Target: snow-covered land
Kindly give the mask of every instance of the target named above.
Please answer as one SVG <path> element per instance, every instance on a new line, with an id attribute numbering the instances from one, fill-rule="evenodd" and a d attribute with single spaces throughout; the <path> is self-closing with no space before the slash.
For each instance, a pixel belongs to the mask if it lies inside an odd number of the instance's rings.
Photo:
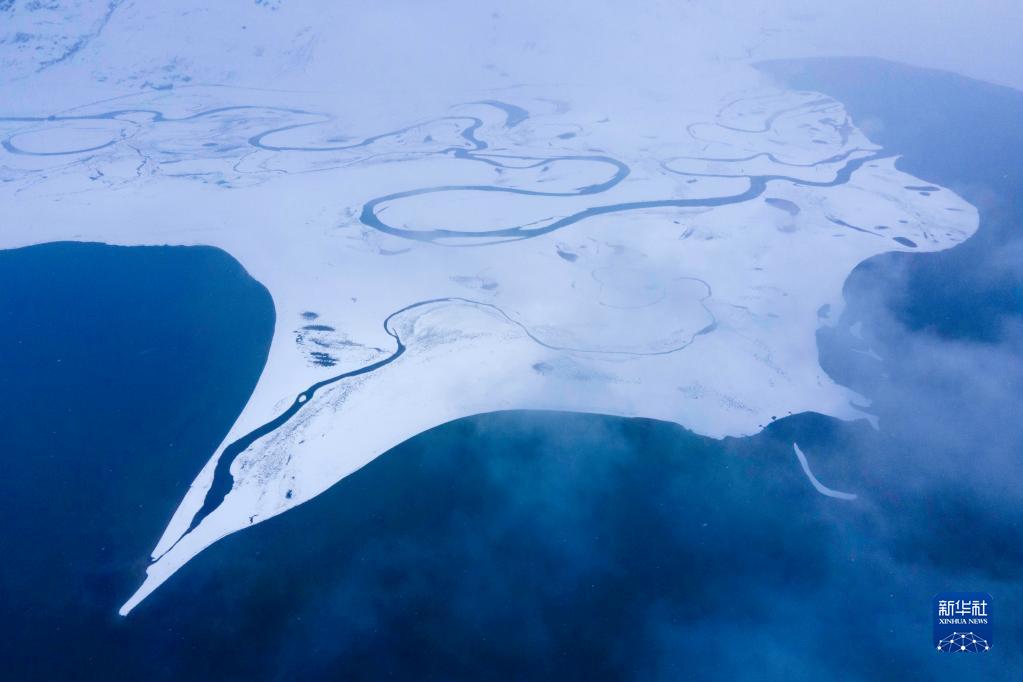
<path id="1" fill-rule="evenodd" d="M 738 25 L 725 45 L 695 39 L 728 23 L 720 13 L 692 6 L 682 62 L 651 74 L 623 69 L 606 76 L 614 87 L 594 87 L 587 72 L 568 80 L 550 45 L 518 45 L 469 31 L 464 40 L 490 49 L 472 71 L 440 46 L 429 67 L 449 70 L 425 89 L 411 86 L 420 44 L 395 41 L 406 52 L 383 59 L 372 50 L 373 37 L 415 29 L 415 17 L 381 11 L 353 20 L 337 9 L 318 14 L 271 3 L 161 6 L 114 2 L 97 12 L 84 2 L 58 31 L 20 6 L 0 9 L 28 28 L 0 44 L 8 80 L 0 97 L 0 249 L 56 240 L 83 240 L 122 244 L 207 244 L 226 250 L 271 291 L 278 316 L 268 362 L 246 408 L 185 496 L 155 549 L 143 585 L 120 610 L 125 615 L 190 559 L 219 539 L 305 502 L 401 442 L 429 428 L 468 415 L 507 409 L 567 410 L 666 419 L 713 438 L 754 434 L 776 417 L 810 410 L 844 419 L 864 418 L 865 399 L 834 383 L 818 366 L 815 330 L 841 314 L 843 281 L 858 263 L 881 252 L 946 250 L 976 230 L 977 211 L 952 192 L 906 174 L 826 94 L 783 90 L 747 64 L 749 53 L 765 36 Z M 464 22 L 497 26 L 500 18 L 472 8 Z M 454 14 L 430 19 L 426 28 L 448 31 Z"/>

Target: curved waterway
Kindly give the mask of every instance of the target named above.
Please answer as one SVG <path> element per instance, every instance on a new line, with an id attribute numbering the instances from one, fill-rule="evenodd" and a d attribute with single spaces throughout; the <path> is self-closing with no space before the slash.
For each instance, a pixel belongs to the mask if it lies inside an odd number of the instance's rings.
<path id="1" fill-rule="evenodd" d="M 220 456 L 215 467 L 213 479 L 202 506 L 195 514 L 186 533 L 191 531 L 207 516 L 221 504 L 233 487 L 234 480 L 230 470 L 235 459 L 256 441 L 282 427 L 310 402 L 319 390 L 343 380 L 373 372 L 395 361 L 405 353 L 407 347 L 399 335 L 391 326 L 392 320 L 409 311 L 431 305 L 443 303 L 462 303 L 492 310 L 522 330 L 528 338 L 539 345 L 552 350 L 609 355 L 641 356 L 646 355 L 665 355 L 677 352 L 690 346 L 697 337 L 710 333 L 716 328 L 717 322 L 712 313 L 703 302 L 712 294 L 709 285 L 702 280 L 696 280 L 708 288 L 707 296 L 702 299 L 701 304 L 704 310 L 712 319 L 710 323 L 697 331 L 685 342 L 673 348 L 648 352 L 601 350 L 555 345 L 544 341 L 531 329 L 496 305 L 460 297 L 445 297 L 417 302 L 404 307 L 388 316 L 383 323 L 384 331 L 395 340 L 396 348 L 388 357 L 352 371 L 342 373 L 316 383 L 299 394 L 288 408 L 277 417 L 254 430 L 230 444 Z"/>
<path id="2" fill-rule="evenodd" d="M 609 179 L 566 192 L 556 192 L 489 185 L 447 185 L 418 188 L 389 194 L 372 199 L 364 204 L 360 216 L 361 223 L 381 232 L 413 240 L 440 243 L 449 240 L 482 239 L 487 241 L 460 245 L 485 246 L 500 242 L 541 236 L 593 217 L 624 212 L 669 208 L 717 207 L 748 201 L 762 195 L 771 181 L 784 181 L 803 186 L 832 187 L 848 182 L 851 175 L 864 164 L 885 157 L 881 152 L 864 152 L 863 156 L 850 159 L 851 155 L 863 150 L 853 150 L 810 164 L 783 164 L 795 167 L 824 167 L 839 161 L 845 161 L 832 180 L 814 181 L 777 174 L 746 174 L 694 173 L 677 171 L 662 163 L 664 170 L 677 174 L 696 177 L 745 178 L 750 186 L 744 191 L 733 195 L 692 198 L 659 199 L 614 203 L 589 207 L 541 226 L 523 225 L 495 229 L 457 230 L 438 228 L 426 230 L 412 230 L 388 224 L 379 215 L 382 205 L 414 197 L 455 191 L 510 194 L 524 196 L 555 197 L 576 197 L 598 195 L 613 189 L 628 177 L 630 169 L 624 162 L 605 155 L 563 155 L 540 158 L 528 156 L 482 154 L 488 147 L 487 143 L 476 138 L 474 128 L 467 128 L 462 135 L 473 144 L 473 148 L 452 150 L 454 158 L 483 162 L 503 168 L 523 168 L 506 164 L 498 159 L 509 159 L 534 162 L 526 168 L 562 161 L 594 162 L 611 165 L 617 170 Z M 774 155 L 767 153 L 765 157 L 775 160 Z"/>
<path id="3" fill-rule="evenodd" d="M 785 181 L 805 186 L 830 187 L 847 182 L 851 174 L 865 163 L 883 156 L 878 152 L 851 159 L 854 150 L 807 165 L 784 163 L 794 167 L 824 166 L 845 160 L 831 181 L 813 181 L 774 174 L 759 175 L 700 173 L 684 173 L 661 164 L 666 171 L 687 176 L 745 178 L 751 183 L 745 191 L 730 196 L 633 201 L 592 206 L 541 226 L 520 225 L 498 229 L 456 230 L 441 228 L 429 230 L 411 230 L 388 224 L 378 213 L 382 205 L 418 196 L 455 191 L 463 191 L 543 197 L 578 197 L 602 194 L 620 185 L 631 174 L 628 165 L 612 156 L 575 154 L 539 156 L 487 153 L 490 145 L 477 135 L 485 123 L 479 117 L 457 115 L 436 117 L 397 129 L 368 136 L 348 144 L 326 145 L 289 145 L 268 143 L 267 138 L 296 130 L 324 125 L 334 120 L 332 115 L 298 108 L 243 105 L 212 108 L 183 116 L 169 116 L 156 108 L 122 108 L 94 114 L 68 113 L 42 117 L 0 117 L 0 122 L 35 124 L 39 125 L 95 121 L 122 121 L 127 128 L 137 126 L 132 117 L 147 116 L 151 125 L 192 122 L 221 115 L 260 112 L 312 118 L 287 125 L 273 125 L 250 136 L 246 142 L 251 148 L 265 151 L 319 153 L 362 149 L 387 138 L 396 138 L 415 129 L 442 122 L 451 122 L 461 126 L 459 134 L 466 146 L 451 146 L 431 151 L 411 152 L 416 155 L 446 157 L 510 169 L 535 168 L 558 162 L 581 162 L 605 165 L 612 171 L 606 180 L 568 191 L 558 192 L 490 185 L 448 185 L 417 188 L 376 197 L 364 203 L 360 216 L 361 223 L 381 232 L 413 240 L 442 243 L 446 240 L 481 239 L 472 245 L 484 246 L 504 241 L 541 236 L 590 218 L 609 214 L 665 208 L 717 207 L 759 198 L 771 181 Z M 120 134 L 101 144 L 84 149 L 34 151 L 19 148 L 13 140 L 26 131 L 20 129 L 0 141 L 4 149 L 15 154 L 41 156 L 71 156 L 105 149 L 123 140 Z M 519 125 L 531 116 L 525 108 L 495 100 L 486 100 L 465 104 L 491 107 L 502 111 L 506 130 Z M 805 103 L 776 113 L 772 117 L 809 106 Z M 771 153 L 764 153 L 764 157 L 780 163 Z M 515 165 L 512 161 L 525 161 L 527 165 Z"/>
<path id="4" fill-rule="evenodd" d="M 120 122 L 126 127 L 135 127 L 139 125 L 134 119 L 140 116 L 147 117 L 147 123 L 153 125 L 194 122 L 226 114 L 239 114 L 245 122 L 244 114 L 255 112 L 263 112 L 286 116 L 310 117 L 312 120 L 280 126 L 275 125 L 250 136 L 246 142 L 253 148 L 267 151 L 328 152 L 351 150 L 366 147 L 386 138 L 397 137 L 412 130 L 447 120 L 466 124 L 460 135 L 475 149 L 485 148 L 485 144 L 476 139 L 473 133 L 484 125 L 481 119 L 471 116 L 444 116 L 432 118 L 393 130 L 369 136 L 351 144 L 329 145 L 276 145 L 263 141 L 269 136 L 315 126 L 321 126 L 336 119 L 331 114 L 298 108 L 257 105 L 236 105 L 211 108 L 182 116 L 168 115 L 159 109 L 149 108 L 119 108 L 97 113 L 80 114 L 71 112 L 44 116 L 0 116 L 0 122 L 42 126 L 50 124 L 108 121 Z M 27 130 L 19 130 L 0 140 L 0 146 L 12 154 L 36 156 L 71 156 L 100 150 L 115 144 L 123 139 L 121 135 L 112 135 L 110 140 L 94 147 L 35 151 L 20 148 L 12 141 Z M 529 117 L 527 112 L 519 107 L 494 100 L 470 103 L 497 108 L 506 115 L 505 127 L 513 127 Z M 456 147 L 435 152 L 442 155 L 461 149 Z"/>

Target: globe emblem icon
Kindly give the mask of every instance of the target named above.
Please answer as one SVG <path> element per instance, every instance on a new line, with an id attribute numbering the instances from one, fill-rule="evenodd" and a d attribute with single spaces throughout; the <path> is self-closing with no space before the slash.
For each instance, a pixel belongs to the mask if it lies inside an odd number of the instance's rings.
<path id="1" fill-rule="evenodd" d="M 988 651 L 990 647 L 988 640 L 978 636 L 973 632 L 961 633 L 955 632 L 939 640 L 937 647 L 938 650 L 949 653 L 982 652 Z"/>

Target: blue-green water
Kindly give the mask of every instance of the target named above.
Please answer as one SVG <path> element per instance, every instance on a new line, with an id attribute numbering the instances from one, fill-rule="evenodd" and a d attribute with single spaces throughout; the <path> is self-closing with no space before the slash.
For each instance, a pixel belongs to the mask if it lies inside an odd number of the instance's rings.
<path id="1" fill-rule="evenodd" d="M 836 330 L 820 333 L 821 361 L 829 373 L 872 398 L 883 430 L 812 415 L 785 416 L 755 438 L 712 441 L 664 423 L 580 415 L 511 412 L 460 420 L 411 439 L 305 505 L 211 546 L 124 620 L 115 609 L 137 585 L 152 546 L 195 473 L 230 426 L 261 369 L 274 320 L 268 295 L 226 255 L 210 249 L 137 248 L 60 244 L 0 253 L 0 506 L 1 658 L 10 679 L 807 679 L 1016 679 L 1023 668 L 1023 593 L 1017 582 L 1023 566 L 1023 519 L 1019 467 L 1021 432 L 1020 266 L 1007 256 L 1019 245 L 1023 94 L 946 74 L 866 60 L 815 60 L 765 65 L 796 87 L 818 90 L 845 102 L 857 122 L 923 181 L 953 188 L 981 209 L 982 229 L 969 243 L 938 255 L 883 255 L 862 265 L 846 284 L 847 308 Z M 985 655 L 950 657 L 930 649 L 930 597 L 942 590 L 987 591 L 995 598 L 994 649 Z M 861 495 L 855 503 L 821 496 L 809 485 L 790 448 L 798 440 L 822 483 Z M 866 344 L 887 360 L 880 364 L 854 351 Z"/>

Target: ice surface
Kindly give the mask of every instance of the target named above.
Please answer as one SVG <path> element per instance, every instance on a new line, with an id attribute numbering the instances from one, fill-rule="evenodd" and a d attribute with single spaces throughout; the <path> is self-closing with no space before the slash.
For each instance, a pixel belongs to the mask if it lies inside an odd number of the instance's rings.
<path id="1" fill-rule="evenodd" d="M 826 496 L 844 500 L 856 500 L 858 495 L 834 490 L 822 484 L 811 471 L 806 456 L 796 443 L 793 443 L 793 449 L 802 468 L 809 481 L 818 492 Z"/>

